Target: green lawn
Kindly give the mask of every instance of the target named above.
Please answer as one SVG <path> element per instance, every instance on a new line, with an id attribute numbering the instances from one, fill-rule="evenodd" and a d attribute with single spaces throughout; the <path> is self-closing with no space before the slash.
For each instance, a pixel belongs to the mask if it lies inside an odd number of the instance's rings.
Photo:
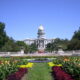
<path id="1" fill-rule="evenodd" d="M 28 70 L 28 74 L 26 74 L 25 80 L 52 80 L 52 77 L 50 71 L 51 73 L 51 70 L 48 65 L 47 63 L 34 63 L 33 67 L 32 68 Z"/>

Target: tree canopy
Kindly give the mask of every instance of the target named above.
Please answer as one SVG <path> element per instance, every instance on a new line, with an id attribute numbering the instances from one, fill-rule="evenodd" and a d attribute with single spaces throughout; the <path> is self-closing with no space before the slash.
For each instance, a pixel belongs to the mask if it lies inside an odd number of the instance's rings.
<path id="1" fill-rule="evenodd" d="M 73 39 L 71 40 L 76 39 L 80 40 L 80 26 L 78 30 L 74 32 L 74 34 L 72 38 Z"/>
<path id="2" fill-rule="evenodd" d="M 9 38 L 6 33 L 4 29 L 5 29 L 5 24 L 1 22 L 0 23 L 0 50 L 2 48 L 9 39 Z"/>
<path id="3" fill-rule="evenodd" d="M 46 45 L 46 50 L 50 52 L 55 51 L 57 51 L 60 47 L 64 50 L 68 49 L 67 48 L 68 40 L 67 39 L 63 39 L 57 38 L 53 41 L 55 42 L 49 43 Z"/>
<path id="4" fill-rule="evenodd" d="M 67 50 L 80 50 L 80 28 L 76 31 L 75 31 L 73 36 L 72 37 L 72 38 L 69 42 Z"/>

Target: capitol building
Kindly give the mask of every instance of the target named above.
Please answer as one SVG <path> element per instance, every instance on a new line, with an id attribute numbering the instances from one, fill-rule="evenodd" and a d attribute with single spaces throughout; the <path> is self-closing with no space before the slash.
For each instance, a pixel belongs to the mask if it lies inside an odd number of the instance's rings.
<path id="1" fill-rule="evenodd" d="M 37 38 L 35 39 L 25 39 L 24 42 L 29 45 L 32 45 L 30 44 L 35 43 L 37 46 L 39 51 L 40 50 L 45 50 L 47 44 L 50 43 L 54 42 L 54 39 L 46 39 L 45 36 L 44 28 L 41 24 L 38 29 L 37 36 Z"/>

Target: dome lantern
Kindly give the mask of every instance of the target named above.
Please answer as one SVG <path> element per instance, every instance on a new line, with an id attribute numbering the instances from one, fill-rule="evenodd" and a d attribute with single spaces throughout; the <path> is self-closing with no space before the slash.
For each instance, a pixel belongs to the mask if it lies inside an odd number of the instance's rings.
<path id="1" fill-rule="evenodd" d="M 38 33 L 36 34 L 38 34 L 38 38 L 44 38 L 44 33 L 45 35 L 44 30 L 44 29 L 42 25 L 40 25 L 38 29 Z"/>
<path id="2" fill-rule="evenodd" d="M 38 29 L 39 30 L 44 30 L 43 26 L 41 24 Z"/>

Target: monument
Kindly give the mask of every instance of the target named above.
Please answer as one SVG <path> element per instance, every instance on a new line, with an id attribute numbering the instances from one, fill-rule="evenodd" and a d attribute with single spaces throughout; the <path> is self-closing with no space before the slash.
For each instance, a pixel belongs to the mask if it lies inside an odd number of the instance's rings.
<path id="1" fill-rule="evenodd" d="M 37 35 L 38 35 L 36 39 L 25 39 L 24 42 L 29 45 L 32 45 L 30 44 L 35 43 L 37 45 L 39 53 L 40 52 L 44 52 L 45 49 L 47 44 L 50 43 L 54 42 L 54 39 L 46 39 L 45 36 L 44 28 L 41 24 L 38 29 Z"/>

